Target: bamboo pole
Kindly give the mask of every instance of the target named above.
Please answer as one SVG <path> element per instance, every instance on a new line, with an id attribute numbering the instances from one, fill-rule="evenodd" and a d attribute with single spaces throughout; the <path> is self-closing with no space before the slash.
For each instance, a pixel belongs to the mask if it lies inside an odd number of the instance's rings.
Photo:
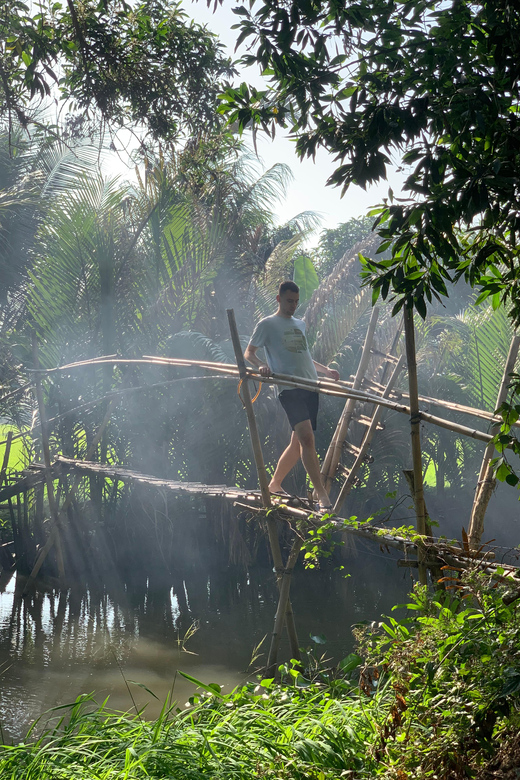
<path id="1" fill-rule="evenodd" d="M 242 385 L 243 401 L 247 416 L 250 435 L 264 508 L 268 509 L 272 506 L 268 483 L 268 479 L 262 452 L 261 445 L 249 388 L 248 375 L 241 346 L 233 309 L 228 309 L 227 314 L 235 356 L 240 377 L 243 381 Z M 276 522 L 270 513 L 266 517 L 272 557 L 276 572 L 278 586 L 280 590 L 279 605 L 281 600 L 281 589 L 283 582 L 282 573 L 284 569 Z M 291 602 L 286 599 L 284 612 L 292 655 L 295 659 L 300 660 L 299 644 L 295 626 Z"/>
<path id="2" fill-rule="evenodd" d="M 346 402 L 325 457 L 322 468 L 322 473 L 325 489 L 329 491 L 339 463 L 341 458 L 342 447 L 346 437 L 356 401 L 351 398 Z M 371 348 L 379 314 L 379 308 L 375 307 L 372 312 L 364 343 L 358 368 L 352 386 L 353 391 L 359 389 L 367 369 L 371 354 Z"/>
<path id="3" fill-rule="evenodd" d="M 105 362 L 115 365 L 137 364 L 158 365 L 185 367 L 195 367 L 216 371 L 231 377 L 239 375 L 237 369 L 229 364 L 210 361 L 206 361 L 148 356 L 144 356 L 140 359 L 129 359 L 113 358 L 104 356 L 87 361 L 81 361 L 50 369 L 39 369 L 38 374 L 47 374 L 66 371 L 90 365 L 101 364 Z M 453 402 L 427 396 L 419 395 L 419 401 L 473 416 L 487 420 L 499 422 L 501 418 L 486 410 L 482 410 Z M 321 380 L 320 391 L 325 392 L 324 387 L 352 389 L 352 382 L 347 381 L 333 382 Z M 395 363 L 398 359 L 391 354 L 385 355 L 377 350 L 372 349 L 372 354 L 379 354 L 389 360 L 395 357 Z M 253 378 L 260 378 L 259 373 L 247 367 L 247 374 Z M 376 388 L 380 384 L 365 380 Z M 99 401 L 111 397 L 112 393 L 102 397 Z M 514 423 L 514 427 L 520 427 L 520 419 Z M 355 397 L 342 393 L 338 393 L 343 397 Z M 410 396 L 403 392 L 402 397 L 406 399 Z M 16 434 L 14 438 L 18 438 L 25 434 Z M 27 369 L 28 373 L 36 373 L 32 370 Z M 290 379 L 299 379 L 296 377 L 284 377 Z M 130 388 L 128 390 L 137 390 L 142 388 Z M 286 375 L 275 375 L 275 377 L 282 377 Z M 158 385 L 150 385 L 141 389 Z M 203 377 L 196 377 L 193 379 L 200 379 Z M 50 422 L 58 418 L 52 418 Z"/>
<path id="4" fill-rule="evenodd" d="M 476 549 L 480 544 L 484 526 L 484 519 L 487 507 L 496 484 L 496 479 L 491 462 L 495 449 L 494 445 L 491 441 L 487 446 L 483 458 L 473 504 L 469 527 L 468 540 L 471 548 Z M 514 369 L 520 345 L 520 336 L 515 333 L 511 341 L 509 351 L 497 397 L 496 408 L 498 409 L 507 397 L 509 381 L 509 376 Z M 494 437 L 500 430 L 500 423 L 496 422 L 489 433 Z"/>
<path id="5" fill-rule="evenodd" d="M 267 674 L 275 674 L 277 657 L 284 621 L 289 603 L 290 588 L 293 571 L 296 563 L 303 543 L 303 539 L 300 535 L 296 535 L 291 548 L 286 565 L 281 577 L 279 589 L 279 599 L 277 608 L 269 653 L 267 663 Z M 298 655 L 295 660 L 301 660 Z"/>
<path id="6" fill-rule="evenodd" d="M 64 579 L 65 573 L 62 546 L 59 531 L 59 513 L 55 498 L 51 467 L 51 460 L 47 426 L 46 412 L 43 397 L 41 377 L 37 372 L 35 375 L 35 389 L 40 419 L 41 431 L 42 449 L 45 468 L 45 478 L 47 489 L 48 499 L 53 523 L 56 530 L 54 535 L 55 537 L 58 572 L 60 577 Z M 33 353 L 33 365 L 37 371 L 39 366 L 38 343 L 36 333 L 33 333 L 32 345 Z"/>
<path id="7" fill-rule="evenodd" d="M 413 306 L 404 306 L 404 321 L 406 352 L 410 401 L 410 411 L 411 441 L 414 479 L 417 532 L 422 535 L 426 535 L 426 516 L 424 500 L 424 492 L 422 470 L 422 459 L 420 435 L 420 422 L 416 357 L 415 338 L 413 315 Z M 424 549 L 418 544 L 419 575 L 420 583 L 427 584 L 427 574 L 424 562 Z"/>
<path id="8" fill-rule="evenodd" d="M 13 432 L 9 429 L 7 436 L 6 444 L 6 448 L 4 454 L 2 466 L 0 470 L 0 489 L 5 479 L 5 481 L 7 486 L 7 469 L 9 460 L 13 437 Z"/>
<path id="9" fill-rule="evenodd" d="M 240 377 L 243 381 L 242 386 L 243 402 L 247 417 L 251 441 L 263 503 L 266 508 L 271 507 L 271 501 L 269 489 L 269 483 L 262 452 L 260 440 L 251 398 L 247 371 L 240 342 L 233 309 L 228 309 L 227 313 L 231 336 L 239 373 Z"/>
<path id="10" fill-rule="evenodd" d="M 382 413 L 382 407 L 378 406 L 374 411 L 371 421 L 356 458 L 347 478 L 343 484 L 333 509 L 334 513 L 338 514 L 343 503 L 346 497 L 349 493 L 354 483 L 355 476 L 361 465 L 375 433 Z M 384 398 L 388 397 L 392 391 L 403 368 L 404 358 L 402 355 L 395 366 L 383 395 Z"/>
<path id="11" fill-rule="evenodd" d="M 40 570 L 57 537 L 58 525 L 54 523 L 45 544 L 41 550 L 25 585 L 23 593 L 28 591 L 34 581 Z M 107 425 L 111 414 L 113 403 L 110 402 L 103 420 L 86 453 L 86 459 L 88 460 L 94 452 L 99 443 Z M 82 479 L 82 475 L 78 475 L 75 479 L 73 484 L 68 494 L 65 499 L 61 509 L 62 513 L 66 512 L 72 501 Z"/>

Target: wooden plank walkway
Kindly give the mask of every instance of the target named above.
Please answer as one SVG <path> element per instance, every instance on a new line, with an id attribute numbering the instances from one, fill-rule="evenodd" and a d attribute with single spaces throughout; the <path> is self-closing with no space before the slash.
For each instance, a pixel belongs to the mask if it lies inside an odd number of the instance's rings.
<path id="1" fill-rule="evenodd" d="M 250 490 L 224 485 L 208 485 L 201 483 L 166 479 L 142 473 L 130 468 L 58 456 L 52 466 L 52 478 L 57 479 L 61 473 L 68 471 L 88 475 L 98 475 L 113 480 L 138 483 L 153 488 L 193 496 L 197 495 L 230 500 L 238 506 L 257 514 L 265 512 L 260 491 Z M 477 566 L 483 571 L 493 576 L 501 576 L 499 570 L 503 570 L 505 579 L 513 580 L 520 585 L 520 567 L 509 564 L 499 564 L 494 561 L 492 549 L 476 555 L 457 543 L 451 543 L 447 540 L 426 541 L 424 546 L 431 560 L 435 557 L 448 566 L 455 568 L 460 567 Z M 339 531 L 377 543 L 382 548 L 393 548 L 402 551 L 407 558 L 417 553 L 417 543 L 403 535 L 393 534 L 386 528 L 369 523 L 357 524 L 336 515 L 328 519 Z M 283 520 L 304 520 L 311 524 L 320 524 L 321 516 L 313 511 L 306 500 L 296 497 L 282 497 L 272 496 L 273 508 Z M 43 464 L 32 464 L 32 468 L 18 481 L 0 490 L 0 503 L 17 494 L 45 481 Z"/>
<path id="2" fill-rule="evenodd" d="M 261 492 L 222 485 L 207 485 L 196 482 L 188 482 L 164 479 L 141 473 L 133 469 L 86 461 L 80 461 L 59 456 L 55 461 L 65 468 L 86 474 L 96 474 L 126 482 L 130 481 L 156 488 L 189 495 L 199 495 L 224 498 L 232 501 L 237 505 L 256 513 L 264 513 Z M 475 565 L 490 576 L 501 576 L 498 570 L 503 570 L 505 579 L 514 579 L 520 586 L 520 567 L 493 561 L 494 554 L 492 550 L 482 551 L 478 556 L 456 543 L 451 543 L 447 540 L 437 540 L 424 543 L 429 559 L 435 557 L 448 566 L 456 568 L 467 568 Z M 375 542 L 382 548 L 391 547 L 402 551 L 408 556 L 417 552 L 418 545 L 413 541 L 403 536 L 390 533 L 386 528 L 367 523 L 357 525 L 344 518 L 335 516 L 329 520 L 340 531 Z M 312 511 L 305 499 L 272 496 L 273 508 L 285 519 L 298 519 L 316 523 L 321 523 L 320 515 Z"/>

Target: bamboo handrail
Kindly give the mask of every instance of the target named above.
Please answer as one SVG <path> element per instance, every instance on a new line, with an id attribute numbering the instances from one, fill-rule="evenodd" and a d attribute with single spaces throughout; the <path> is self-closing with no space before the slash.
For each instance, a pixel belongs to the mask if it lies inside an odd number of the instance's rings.
<path id="1" fill-rule="evenodd" d="M 322 379 L 315 381 L 283 374 L 272 374 L 267 379 L 254 369 L 246 368 L 248 377 L 270 384 L 311 389 L 333 397 L 351 398 L 364 402 L 374 403 L 403 414 L 410 414 L 409 406 L 390 399 L 385 399 L 376 394 L 361 390 L 353 390 L 351 383 L 343 381 L 335 382 L 331 380 Z M 224 375 L 239 377 L 238 369 L 231 364 L 172 358 L 112 359 L 103 359 L 89 362 L 99 364 L 106 362 L 114 364 L 148 364 L 197 367 L 214 370 Z M 490 434 L 447 420 L 424 411 L 419 412 L 422 420 L 459 434 L 466 436 L 488 443 L 493 438 Z M 33 372 L 45 374 L 68 370 L 77 367 L 88 365 L 90 363 L 85 361 L 78 364 L 74 364 Z M 480 412 L 488 418 L 488 412 Z M 462 408 L 455 411 L 463 411 Z"/>

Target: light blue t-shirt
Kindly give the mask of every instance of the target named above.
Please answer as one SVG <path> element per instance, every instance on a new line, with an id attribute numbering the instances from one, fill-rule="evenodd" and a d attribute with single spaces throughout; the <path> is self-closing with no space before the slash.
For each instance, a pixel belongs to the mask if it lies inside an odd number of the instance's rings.
<path id="1" fill-rule="evenodd" d="M 286 374 L 313 380 L 317 380 L 317 372 L 308 348 L 304 321 L 293 317 L 287 318 L 276 315 L 272 315 L 261 320 L 256 326 L 250 340 L 250 345 L 259 348 L 264 347 L 268 365 L 273 373 Z"/>

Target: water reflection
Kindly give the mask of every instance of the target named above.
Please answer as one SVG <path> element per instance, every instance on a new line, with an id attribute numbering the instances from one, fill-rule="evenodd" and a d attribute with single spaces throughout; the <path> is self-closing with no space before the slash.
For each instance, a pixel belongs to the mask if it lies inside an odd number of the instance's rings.
<path id="1" fill-rule="evenodd" d="M 146 574 L 140 569 L 109 575 L 65 591 L 51 590 L 22 596 L 24 582 L 14 576 L 0 579 L 0 663 L 3 675 L 0 714 L 5 741 L 22 738 L 28 723 L 48 708 L 73 700 L 81 692 L 96 692 L 99 702 L 110 694 L 110 706 L 128 711 L 133 706 L 128 686 L 138 707 L 146 705 L 149 716 L 157 715 L 168 691 L 183 705 L 194 689 L 175 673 L 179 668 L 207 682 L 219 682 L 229 689 L 245 678 L 253 649 L 272 628 L 277 594 L 272 572 L 267 566 L 227 566 L 217 558 L 210 562 L 201 560 L 173 571 L 161 565 Z M 309 635 L 324 634 L 328 642 L 316 648 L 338 661 L 352 649 L 351 624 L 363 619 L 374 620 L 404 598 L 411 585 L 408 574 L 396 569 L 395 558 L 369 546 L 318 571 L 295 571 L 292 598 L 301 645 L 313 645 Z M 160 701 L 156 701 L 137 682 L 152 690 Z M 342 573 L 336 569 L 339 562 L 346 568 Z M 282 647 L 282 657 L 287 657 L 287 647 Z M 195 625 L 198 629 L 185 641 Z"/>

